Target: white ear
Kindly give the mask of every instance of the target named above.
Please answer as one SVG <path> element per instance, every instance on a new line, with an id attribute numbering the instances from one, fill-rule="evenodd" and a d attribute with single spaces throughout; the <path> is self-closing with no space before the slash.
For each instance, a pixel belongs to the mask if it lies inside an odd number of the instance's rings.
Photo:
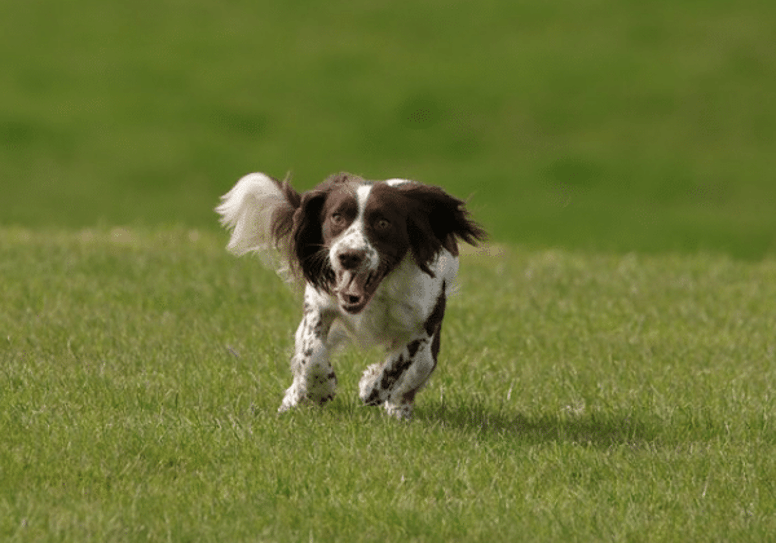
<path id="1" fill-rule="evenodd" d="M 234 254 L 239 256 L 251 251 L 262 252 L 274 249 L 272 237 L 272 225 L 273 215 L 278 208 L 288 205 L 277 181 L 262 173 L 251 173 L 241 178 L 233 188 L 221 198 L 221 204 L 214 209 L 221 216 L 220 223 L 232 233 L 227 249 Z"/>

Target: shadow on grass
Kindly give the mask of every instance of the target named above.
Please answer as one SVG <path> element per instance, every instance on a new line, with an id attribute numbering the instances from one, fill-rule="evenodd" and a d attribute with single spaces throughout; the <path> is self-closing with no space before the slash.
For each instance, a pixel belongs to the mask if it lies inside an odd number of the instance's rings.
<path id="1" fill-rule="evenodd" d="M 416 414 L 416 418 L 445 427 L 488 436 L 509 436 L 530 443 L 566 442 L 605 448 L 622 445 L 640 448 L 659 440 L 661 434 L 660 427 L 656 422 L 635 419 L 632 414 L 602 413 L 569 413 L 526 415 L 506 411 L 505 409 L 496 410 L 483 405 L 464 405 L 454 406 L 439 404 Z"/>

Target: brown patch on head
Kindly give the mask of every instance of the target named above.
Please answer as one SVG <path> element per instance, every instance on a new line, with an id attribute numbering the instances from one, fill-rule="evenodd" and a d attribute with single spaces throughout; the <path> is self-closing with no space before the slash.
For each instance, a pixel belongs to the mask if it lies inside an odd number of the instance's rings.
<path id="1" fill-rule="evenodd" d="M 382 182 L 373 185 L 366 203 L 364 214 L 365 232 L 370 242 L 380 254 L 381 262 L 381 270 L 384 275 L 393 270 L 403 259 L 410 247 L 410 241 L 407 229 L 408 215 L 411 211 L 411 202 L 396 188 Z"/>
<path id="2" fill-rule="evenodd" d="M 309 283 L 326 292 L 330 291 L 333 276 L 333 272 L 326 256 L 324 235 L 331 239 L 331 232 L 324 229 L 324 212 L 331 209 L 334 203 L 326 205 L 332 195 L 338 203 L 345 201 L 348 194 L 352 194 L 355 202 L 355 187 L 363 180 L 350 174 L 342 173 L 331 176 L 315 188 L 303 194 L 293 217 L 291 252 L 294 258 L 290 259 L 294 266 Z"/>
<path id="3" fill-rule="evenodd" d="M 331 186 L 321 210 L 320 219 L 322 226 L 323 243 L 325 247 L 330 247 L 333 240 L 351 225 L 358 215 L 358 204 L 356 191 L 358 184 L 347 178 L 342 178 Z"/>

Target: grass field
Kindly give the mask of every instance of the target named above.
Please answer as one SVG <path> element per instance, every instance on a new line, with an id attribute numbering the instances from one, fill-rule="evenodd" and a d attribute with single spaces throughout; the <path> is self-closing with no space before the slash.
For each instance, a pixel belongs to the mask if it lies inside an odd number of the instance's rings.
<path id="1" fill-rule="evenodd" d="M 616 2 L 609 0 L 512 1 L 262 2 L 34 0 L 0 5 L 0 541 L 766 541 L 776 539 L 776 184 L 773 177 L 776 142 L 776 3 L 761 0 Z M 291 170 L 299 189 L 309 188 L 333 171 L 348 170 L 372 178 L 404 176 L 439 185 L 464 198 L 492 235 L 494 250 L 464 254 L 460 294 L 450 301 L 440 364 L 408 425 L 359 404 L 355 390 L 360 371 L 379 354 L 344 351 L 337 360 L 340 394 L 329 407 L 275 415 L 290 374 L 287 362 L 300 312 L 299 297 L 253 259 L 230 258 L 212 208 L 238 177 L 256 169 L 280 176 Z"/>
<path id="2" fill-rule="evenodd" d="M 516 540 L 611 541 L 765 541 L 776 535 L 776 399 L 772 385 L 776 376 L 776 262 L 744 263 L 718 256 L 612 256 L 504 248 L 499 255 L 465 254 L 460 294 L 450 302 L 441 365 L 419 401 L 414 421 L 402 424 L 358 403 L 356 385 L 363 366 L 377 353 L 344 352 L 338 360 L 341 393 L 329 407 L 305 409 L 278 418 L 275 411 L 290 379 L 287 362 L 300 301 L 254 260 L 235 260 L 222 251 L 223 237 L 186 230 L 54 232 L 0 229 L 0 328 L 4 332 L 0 376 L 0 478 L 0 539 L 7 541 L 334 541 L 512 541 Z"/>

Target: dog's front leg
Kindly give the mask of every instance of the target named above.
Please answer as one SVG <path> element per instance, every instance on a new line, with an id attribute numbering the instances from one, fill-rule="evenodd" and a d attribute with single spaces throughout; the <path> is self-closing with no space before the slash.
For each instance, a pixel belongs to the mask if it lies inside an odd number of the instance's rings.
<path id="1" fill-rule="evenodd" d="M 360 381 L 360 398 L 368 405 L 383 405 L 389 415 L 402 419 L 410 419 L 413 410 L 415 395 L 425 384 L 435 368 L 441 330 L 437 329 L 434 336 L 425 335 L 411 341 L 401 349 L 391 353 L 385 362 L 371 365 L 364 373 Z"/>
<path id="2" fill-rule="evenodd" d="M 327 344 L 327 338 L 333 319 L 333 314 L 327 313 L 306 303 L 304 316 L 295 336 L 295 353 L 291 360 L 291 368 L 293 375 L 293 382 L 286 392 L 278 412 L 284 412 L 301 403 L 309 402 L 321 405 L 333 399 L 336 391 L 337 379 L 329 361 L 329 348 Z"/>
<path id="3" fill-rule="evenodd" d="M 383 405 L 389 415 L 402 419 L 410 419 L 413 410 L 415 395 L 425 384 L 436 366 L 441 342 L 441 329 L 446 303 L 446 293 L 444 282 L 435 305 L 427 317 L 420 333 L 400 349 L 391 352 L 385 362 L 371 365 L 364 373 L 359 383 L 360 397 L 367 405 Z"/>

